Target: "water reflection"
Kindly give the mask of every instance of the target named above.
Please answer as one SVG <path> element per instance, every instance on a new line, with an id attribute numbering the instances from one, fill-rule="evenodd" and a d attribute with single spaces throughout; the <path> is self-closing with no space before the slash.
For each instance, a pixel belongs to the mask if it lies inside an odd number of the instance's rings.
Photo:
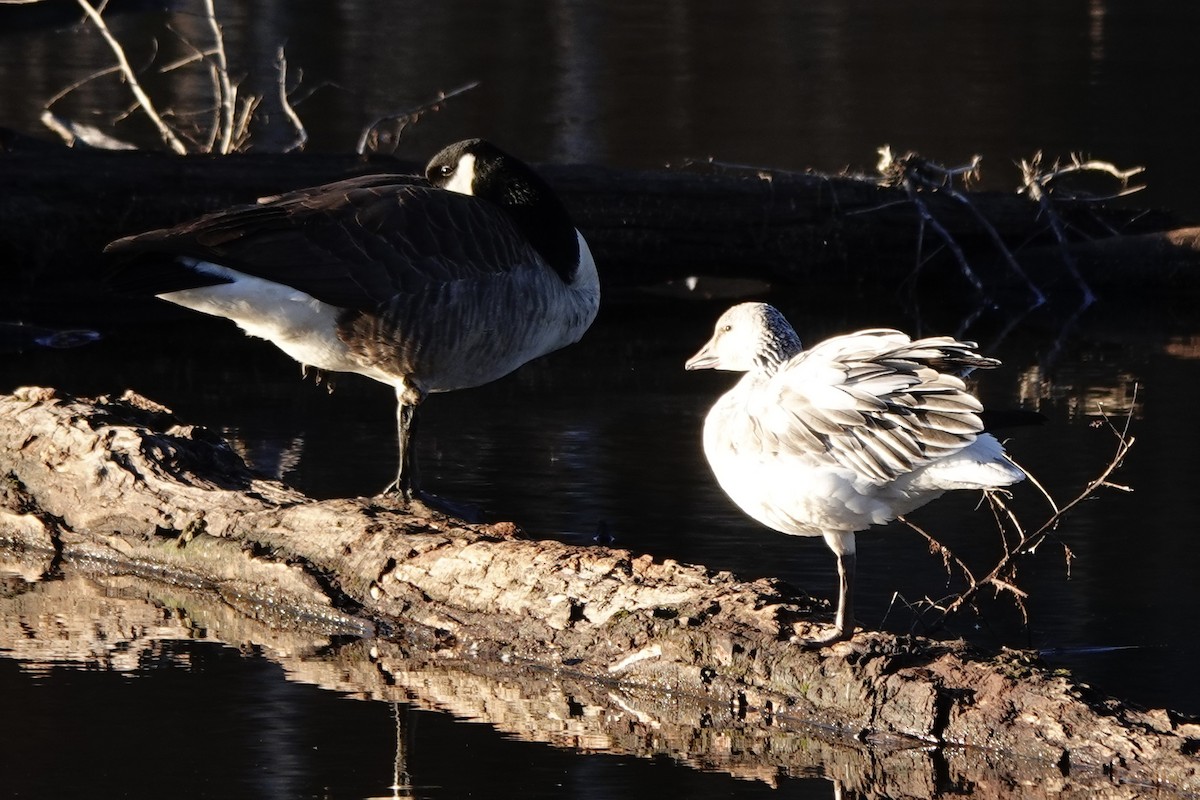
<path id="1" fill-rule="evenodd" d="M 1012 189 L 1017 176 L 1007 165 L 1042 148 L 1051 157 L 1082 151 L 1116 162 L 1146 164 L 1152 177 L 1144 204 L 1194 210 L 1194 192 L 1180 165 L 1190 164 L 1197 109 L 1178 101 L 1172 76 L 1193 74 L 1196 56 L 1188 38 L 1200 12 L 1188 3 L 1169 8 L 1094 0 L 1083 3 L 1019 3 L 1009 9 L 984 0 L 965 0 L 936 13 L 914 3 L 812 2 L 606 4 L 567 0 L 549 5 L 392 2 L 383 7 L 361 0 L 302 4 L 271 1 L 219 6 L 233 72 L 242 78 L 241 96 L 273 97 L 275 50 L 285 45 L 290 68 L 304 76 L 293 97 L 310 133 L 310 149 L 348 152 L 368 122 L 427 102 L 440 91 L 482 79 L 483 87 L 408 133 L 408 154 L 428 154 L 449 141 L 482 134 L 519 147 L 530 161 L 561 160 L 651 167 L 709 156 L 736 163 L 828 171 L 869 166 L 880 144 L 917 149 L 949 164 L 983 153 L 990 187 Z M 71 12 L 37 26 L 16 21 L 32 9 L 0 8 L 0 125 L 39 134 L 42 105 L 65 87 L 112 64 L 106 44 Z M 172 29 L 199 43 L 208 41 L 188 3 L 169 3 L 166 11 L 131 1 L 111 4 L 110 23 L 134 62 L 161 92 L 160 106 L 177 110 L 208 110 L 209 76 L 205 68 L 159 77 L 155 68 L 190 53 Z M 63 115 L 107 123 L 128 105 L 127 88 L 113 76 L 88 82 L 62 105 Z M 123 137 L 155 141 L 135 115 L 121 123 Z"/>
<path id="2" fill-rule="evenodd" d="M 145 737 L 129 735 L 130 725 L 179 726 L 141 758 L 163 757 L 172 750 L 176 761 L 202 764 L 215 757 L 213 735 L 233 746 L 219 746 L 223 789 L 234 795 L 244 786 L 265 797 L 294 797 L 329 791 L 338 796 L 353 790 L 350 775 L 369 775 L 373 790 L 359 781 L 359 796 L 453 796 L 463 765 L 457 752 L 430 759 L 425 728 L 442 724 L 416 711 L 436 711 L 489 726 L 509 740 L 547 744 L 566 752 L 672 762 L 771 788 L 785 786 L 806 796 L 830 796 L 830 785 L 810 778 L 822 775 L 842 791 L 861 797 L 930 797 L 951 791 L 978 797 L 1019 797 L 1027 785 L 1052 779 L 1066 793 L 1104 787 L 1102 776 L 1074 775 L 1065 779 L 1054 766 L 1005 763 L 973 751 L 936 751 L 901 740 L 854 741 L 743 705 L 715 702 L 578 679 L 569 672 L 437 657 L 397 642 L 332 638 L 316 629 L 267 627 L 212 597 L 189 590 L 68 565 L 51 580 L 34 580 L 49 564 L 8 560 L 0 565 L 5 580 L 0 599 L 0 655 L 18 664 L 26 677 L 0 668 L 0 684 L 8 698 L 32 676 L 35 683 L 51 681 L 66 701 L 73 682 L 63 666 L 98 675 L 127 675 L 147 682 L 139 691 L 153 696 L 178 685 L 183 691 L 167 704 L 121 709 L 129 683 L 84 679 L 95 724 L 118 724 L 120 746 L 139 747 Z M 81 779 L 95 794 L 106 795 L 123 786 L 134 795 L 158 793 L 161 786 L 125 786 L 125 771 L 100 762 L 97 770 L 75 779 L 70 773 L 46 776 L 40 787 L 67 794 Z M 596 765 L 585 761 L 570 769 L 576 796 L 649 796 L 611 774 L 588 777 Z M 19 728 L 4 726 L 0 746 L 39 765 L 47 755 L 26 751 Z M 502 740 L 493 739 L 471 753 L 473 772 L 492 760 Z M 73 752 L 74 736 L 67 735 L 53 753 Z M 321 687 L 330 699 L 318 699 L 297 684 Z M 368 716 L 346 699 L 372 701 Z M 708 796 L 722 786 L 709 784 L 688 796 Z M 217 642 L 254 656 L 249 663 Z M 24 788 L 38 789 L 37 778 L 25 777 Z M 344 758 L 336 778 L 327 769 Z M 523 796 L 557 796 L 533 789 Z M 269 665 L 281 666 L 286 682 Z"/>

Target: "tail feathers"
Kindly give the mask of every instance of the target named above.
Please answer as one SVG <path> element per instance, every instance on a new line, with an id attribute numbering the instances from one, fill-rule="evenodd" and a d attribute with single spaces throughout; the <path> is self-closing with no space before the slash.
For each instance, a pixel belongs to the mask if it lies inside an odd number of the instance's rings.
<path id="1" fill-rule="evenodd" d="M 185 261 L 167 254 L 155 253 L 140 253 L 114 265 L 105 277 L 105 282 L 113 291 L 123 294 L 149 296 L 231 282 L 226 278 L 194 269 Z"/>
<path id="2" fill-rule="evenodd" d="M 1006 455 L 1000 442 L 988 433 L 979 435 L 971 445 L 928 466 L 916 481 L 923 486 L 944 490 L 961 489 L 983 489 L 1003 487 L 1020 482 L 1026 478 L 1025 473 Z"/>

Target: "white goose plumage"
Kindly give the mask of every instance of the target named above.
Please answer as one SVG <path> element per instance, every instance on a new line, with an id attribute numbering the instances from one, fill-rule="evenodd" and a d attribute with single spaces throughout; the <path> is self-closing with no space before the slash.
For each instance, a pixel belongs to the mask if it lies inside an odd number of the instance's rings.
<path id="1" fill-rule="evenodd" d="M 975 344 L 942 337 L 914 340 L 897 330 L 871 329 L 831 338 L 805 351 L 791 325 L 777 309 L 764 303 L 743 303 L 728 310 L 718 320 L 713 338 L 685 365 L 688 370 L 711 368 L 747 372 L 734 388 L 719 399 L 708 414 L 704 429 L 704 451 L 719 483 L 732 500 L 754 519 L 784 534 L 822 536 L 838 558 L 840 581 L 838 610 L 833 633 L 818 644 L 848 639 L 853 633 L 853 586 L 856 532 L 895 519 L 954 489 L 989 489 L 1014 484 L 1025 477 L 980 422 L 981 403 L 969 393 L 959 375 L 971 369 L 997 366 L 999 362 L 975 353 Z"/>
<path id="2" fill-rule="evenodd" d="M 126 258 L 112 278 L 117 288 L 148 293 L 195 310 L 232 319 L 248 334 L 268 339 L 304 365 L 328 371 L 354 372 L 395 387 L 400 465 L 390 487 L 409 500 L 418 488 L 414 447 L 415 410 L 428 394 L 481 385 L 502 377 L 528 361 L 579 340 L 596 316 L 600 295 L 597 271 L 587 244 L 548 185 L 526 165 L 482 139 L 454 143 L 433 156 L 426 169 L 427 185 L 399 174 L 366 176 L 296 191 L 208 215 L 190 223 L 119 239 L 106 248 Z"/>

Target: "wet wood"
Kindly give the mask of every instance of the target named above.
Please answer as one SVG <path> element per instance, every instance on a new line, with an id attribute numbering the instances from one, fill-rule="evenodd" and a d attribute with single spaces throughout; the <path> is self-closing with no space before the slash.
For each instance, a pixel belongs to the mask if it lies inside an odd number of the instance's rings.
<path id="1" fill-rule="evenodd" d="M 326 682 L 363 680 L 361 691 L 385 693 L 377 678 L 386 672 L 395 685 L 439 683 L 429 675 L 452 663 L 457 672 L 445 682 L 497 688 L 518 672 L 580 687 L 562 720 L 586 719 L 615 702 L 604 697 L 643 697 L 623 712 L 644 723 L 637 709 L 680 697 L 691 703 L 671 735 L 696 737 L 706 716 L 732 726 L 759 726 L 745 746 L 767 753 L 792 724 L 817 723 L 841 734 L 972 746 L 949 757 L 971 764 L 1005 753 L 1034 761 L 1041 776 L 1058 775 L 1062 785 L 1114 797 L 1132 796 L 1129 784 L 1156 785 L 1163 791 L 1200 792 L 1200 723 L 1165 710 L 1140 711 L 1048 671 L 1029 653 L 980 654 L 961 642 L 905 641 L 872 632 L 822 652 L 803 651 L 790 640 L 830 621 L 827 607 L 776 581 L 753 581 L 616 549 L 526 540 L 514 524 L 466 525 L 365 498 L 320 502 L 250 473 L 224 441 L 138 396 L 85 400 L 31 387 L 0 399 L 0 541 L 13 557 L 42 560 L 33 573 L 85 568 L 148 586 L 179 586 L 236 619 L 270 630 L 352 634 L 344 666 L 326 667 Z M 790 758 L 784 744 L 763 762 Z M 902 794 L 928 795 L 909 786 Z M 539 728 L 530 738 L 552 736 Z"/>
<path id="2" fill-rule="evenodd" d="M 405 703 L 492 725 L 507 736 L 587 753 L 601 752 L 671 760 L 775 786 L 785 778 L 825 774 L 855 797 L 938 797 L 968 786 L 979 800 L 1019 798 L 1136 798 L 1146 787 L 1120 783 L 1095 770 L 1076 770 L 1065 775 L 1056 764 L 1009 758 L 976 749 L 918 747 L 903 737 L 868 736 L 867 741 L 737 702 L 723 703 L 679 692 L 666 693 L 635 684 L 596 680 L 568 668 L 548 669 L 516 660 L 501 662 L 431 652 L 421 646 L 397 640 L 340 640 L 318 621 L 297 621 L 285 627 L 257 621 L 204 590 L 138 579 L 95 563 L 60 564 L 51 580 L 42 580 L 52 559 L 14 558 L 0 549 L 0 645 L 9 657 L 35 669 L 64 664 L 120 672 L 142 669 L 147 659 L 161 660 L 167 642 L 209 640 L 251 650 L 281 665 L 289 678 L 366 701 Z M 402 763 L 412 742 L 401 731 L 396 756 Z"/>
<path id="3" fill-rule="evenodd" d="M 648 171 L 545 165 L 540 168 L 564 198 L 593 247 L 606 288 L 641 287 L 701 275 L 805 285 L 836 285 L 891 292 L 913 274 L 921 232 L 918 212 L 902 191 L 844 177 L 700 166 Z M 171 156 L 159 153 L 82 151 L 20 147 L 0 154 L 0 251 L 11 290 L 0 298 L 0 313 L 11 312 L 11 303 L 49 315 L 73 300 L 93 300 L 102 289 L 103 245 L 117 237 L 179 222 L 204 212 L 277 192 L 369 172 L 416 173 L 421 165 L 411 161 L 334 155 Z M 1167 235 L 1184 224 L 1170 214 L 1113 207 L 1062 204 L 1064 223 L 1078 236 L 1166 248 L 1178 263 L 1169 277 L 1191 279 L 1200 256 L 1194 242 Z M 1036 284 L 1053 284 L 1065 279 L 1060 256 L 1037 205 L 1012 193 L 974 192 L 970 201 L 1017 256 L 1038 247 L 1048 262 L 1032 273 Z M 923 202 L 955 239 L 990 291 L 1021 284 L 998 254 L 990 234 L 968 207 L 941 192 L 924 192 Z M 1130 273 L 1128 258 L 1106 255 L 1103 246 L 1082 267 L 1094 285 L 1156 285 L 1156 271 Z M 928 227 L 921 281 L 969 292 L 959 268 Z M 114 312 L 91 301 L 81 313 L 96 316 Z"/>

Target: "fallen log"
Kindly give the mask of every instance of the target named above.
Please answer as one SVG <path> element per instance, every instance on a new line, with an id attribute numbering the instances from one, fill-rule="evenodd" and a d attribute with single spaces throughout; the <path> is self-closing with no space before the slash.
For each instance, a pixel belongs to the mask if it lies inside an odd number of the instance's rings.
<path id="1" fill-rule="evenodd" d="M 603 752 L 649 758 L 669 758 L 703 769 L 775 786 L 784 778 L 828 774 L 844 790 L 861 797 L 935 797 L 969 785 L 975 798 L 1138 798 L 1145 787 L 1116 782 L 1100 772 L 1078 770 L 1067 776 L 1057 766 L 961 747 L 930 748 L 902 737 L 870 736 L 864 741 L 739 702 L 721 703 L 679 692 L 666 693 L 632 683 L 601 680 L 565 668 L 549 669 L 511 659 L 508 663 L 431 652 L 401 640 L 338 638 L 317 620 L 272 626 L 251 618 L 213 594 L 175 584 L 144 580 L 95 564 L 58 565 L 54 580 L 42 580 L 52 557 L 11 559 L 0 549 L 0 576 L 10 576 L 0 593 L 0 650 L 35 669 L 64 663 L 119 672 L 140 669 L 149 655 L 163 652 L 164 642 L 207 640 L 253 651 L 282 666 L 290 680 L 311 684 L 360 700 L 409 704 L 488 724 L 510 737 L 588 753 Z M 398 755 L 403 762 L 404 736 L 397 737 Z"/>
<path id="2" fill-rule="evenodd" d="M 568 674 L 585 686 L 622 686 L 654 697 L 677 696 L 766 725 L 814 723 L 844 734 L 968 746 L 966 758 L 982 752 L 1030 758 L 1075 786 L 1104 786 L 1111 796 L 1129 796 L 1127 784 L 1154 785 L 1165 791 L 1200 792 L 1200 723 L 1165 710 L 1143 711 L 1102 696 L 1044 668 L 1029 653 L 982 654 L 965 644 L 861 633 L 851 642 L 813 653 L 792 644 L 829 615 L 826 606 L 775 580 L 740 581 L 731 575 L 614 549 L 527 540 L 511 522 L 475 526 L 418 514 L 376 498 L 313 502 L 294 490 L 250 473 L 228 445 L 205 429 L 180 423 L 168 410 L 136 395 L 85 400 L 27 387 L 0 399 L 0 543 L 15 556 L 44 559 L 49 570 L 65 565 L 178 585 L 267 628 L 349 634 L 359 639 L 359 658 L 390 663 L 395 675 L 411 668 L 411 662 L 471 664 L 470 674 L 511 667 Z"/>
<path id="3" fill-rule="evenodd" d="M 586 166 L 541 165 L 539 169 L 563 197 L 592 246 L 606 288 L 645 287 L 699 275 L 764 281 L 777 284 L 852 288 L 863 293 L 892 292 L 919 271 L 921 282 L 972 293 L 958 263 L 921 221 L 922 215 L 902 190 L 851 177 L 762 171 L 703 165 L 655 171 L 618 170 Z M 291 189 L 370 172 L 417 173 L 421 164 L 382 157 L 253 154 L 179 157 L 160 153 L 20 149 L 0 154 L 0 261 L 11 289 L 0 299 L 0 315 L 51 321 L 67 309 L 85 322 L 113 312 L 93 300 L 102 289 L 102 246 L 119 236 L 176 223 L 204 212 Z M 971 209 L 950 195 L 932 190 L 919 193 L 925 207 L 953 237 L 989 292 L 1026 286 L 997 252 L 997 238 L 1021 260 L 1023 249 L 1042 246 L 1042 252 L 1061 259 L 1039 204 L 1012 193 L 970 192 Z M 1082 202 L 1057 203 L 1064 227 L 1080 237 L 1114 242 L 1137 235 L 1155 236 L 1178 259 L 1193 267 L 1200 258 L 1195 246 L 1161 237 L 1184 224 L 1172 215 Z M 1084 278 L 1099 286 L 1155 285 L 1155 272 L 1135 271 L 1118 253 Z M 1064 269 L 1058 261 L 1030 274 L 1035 284 L 1061 281 Z M 1170 277 L 1191 279 L 1193 269 Z"/>

